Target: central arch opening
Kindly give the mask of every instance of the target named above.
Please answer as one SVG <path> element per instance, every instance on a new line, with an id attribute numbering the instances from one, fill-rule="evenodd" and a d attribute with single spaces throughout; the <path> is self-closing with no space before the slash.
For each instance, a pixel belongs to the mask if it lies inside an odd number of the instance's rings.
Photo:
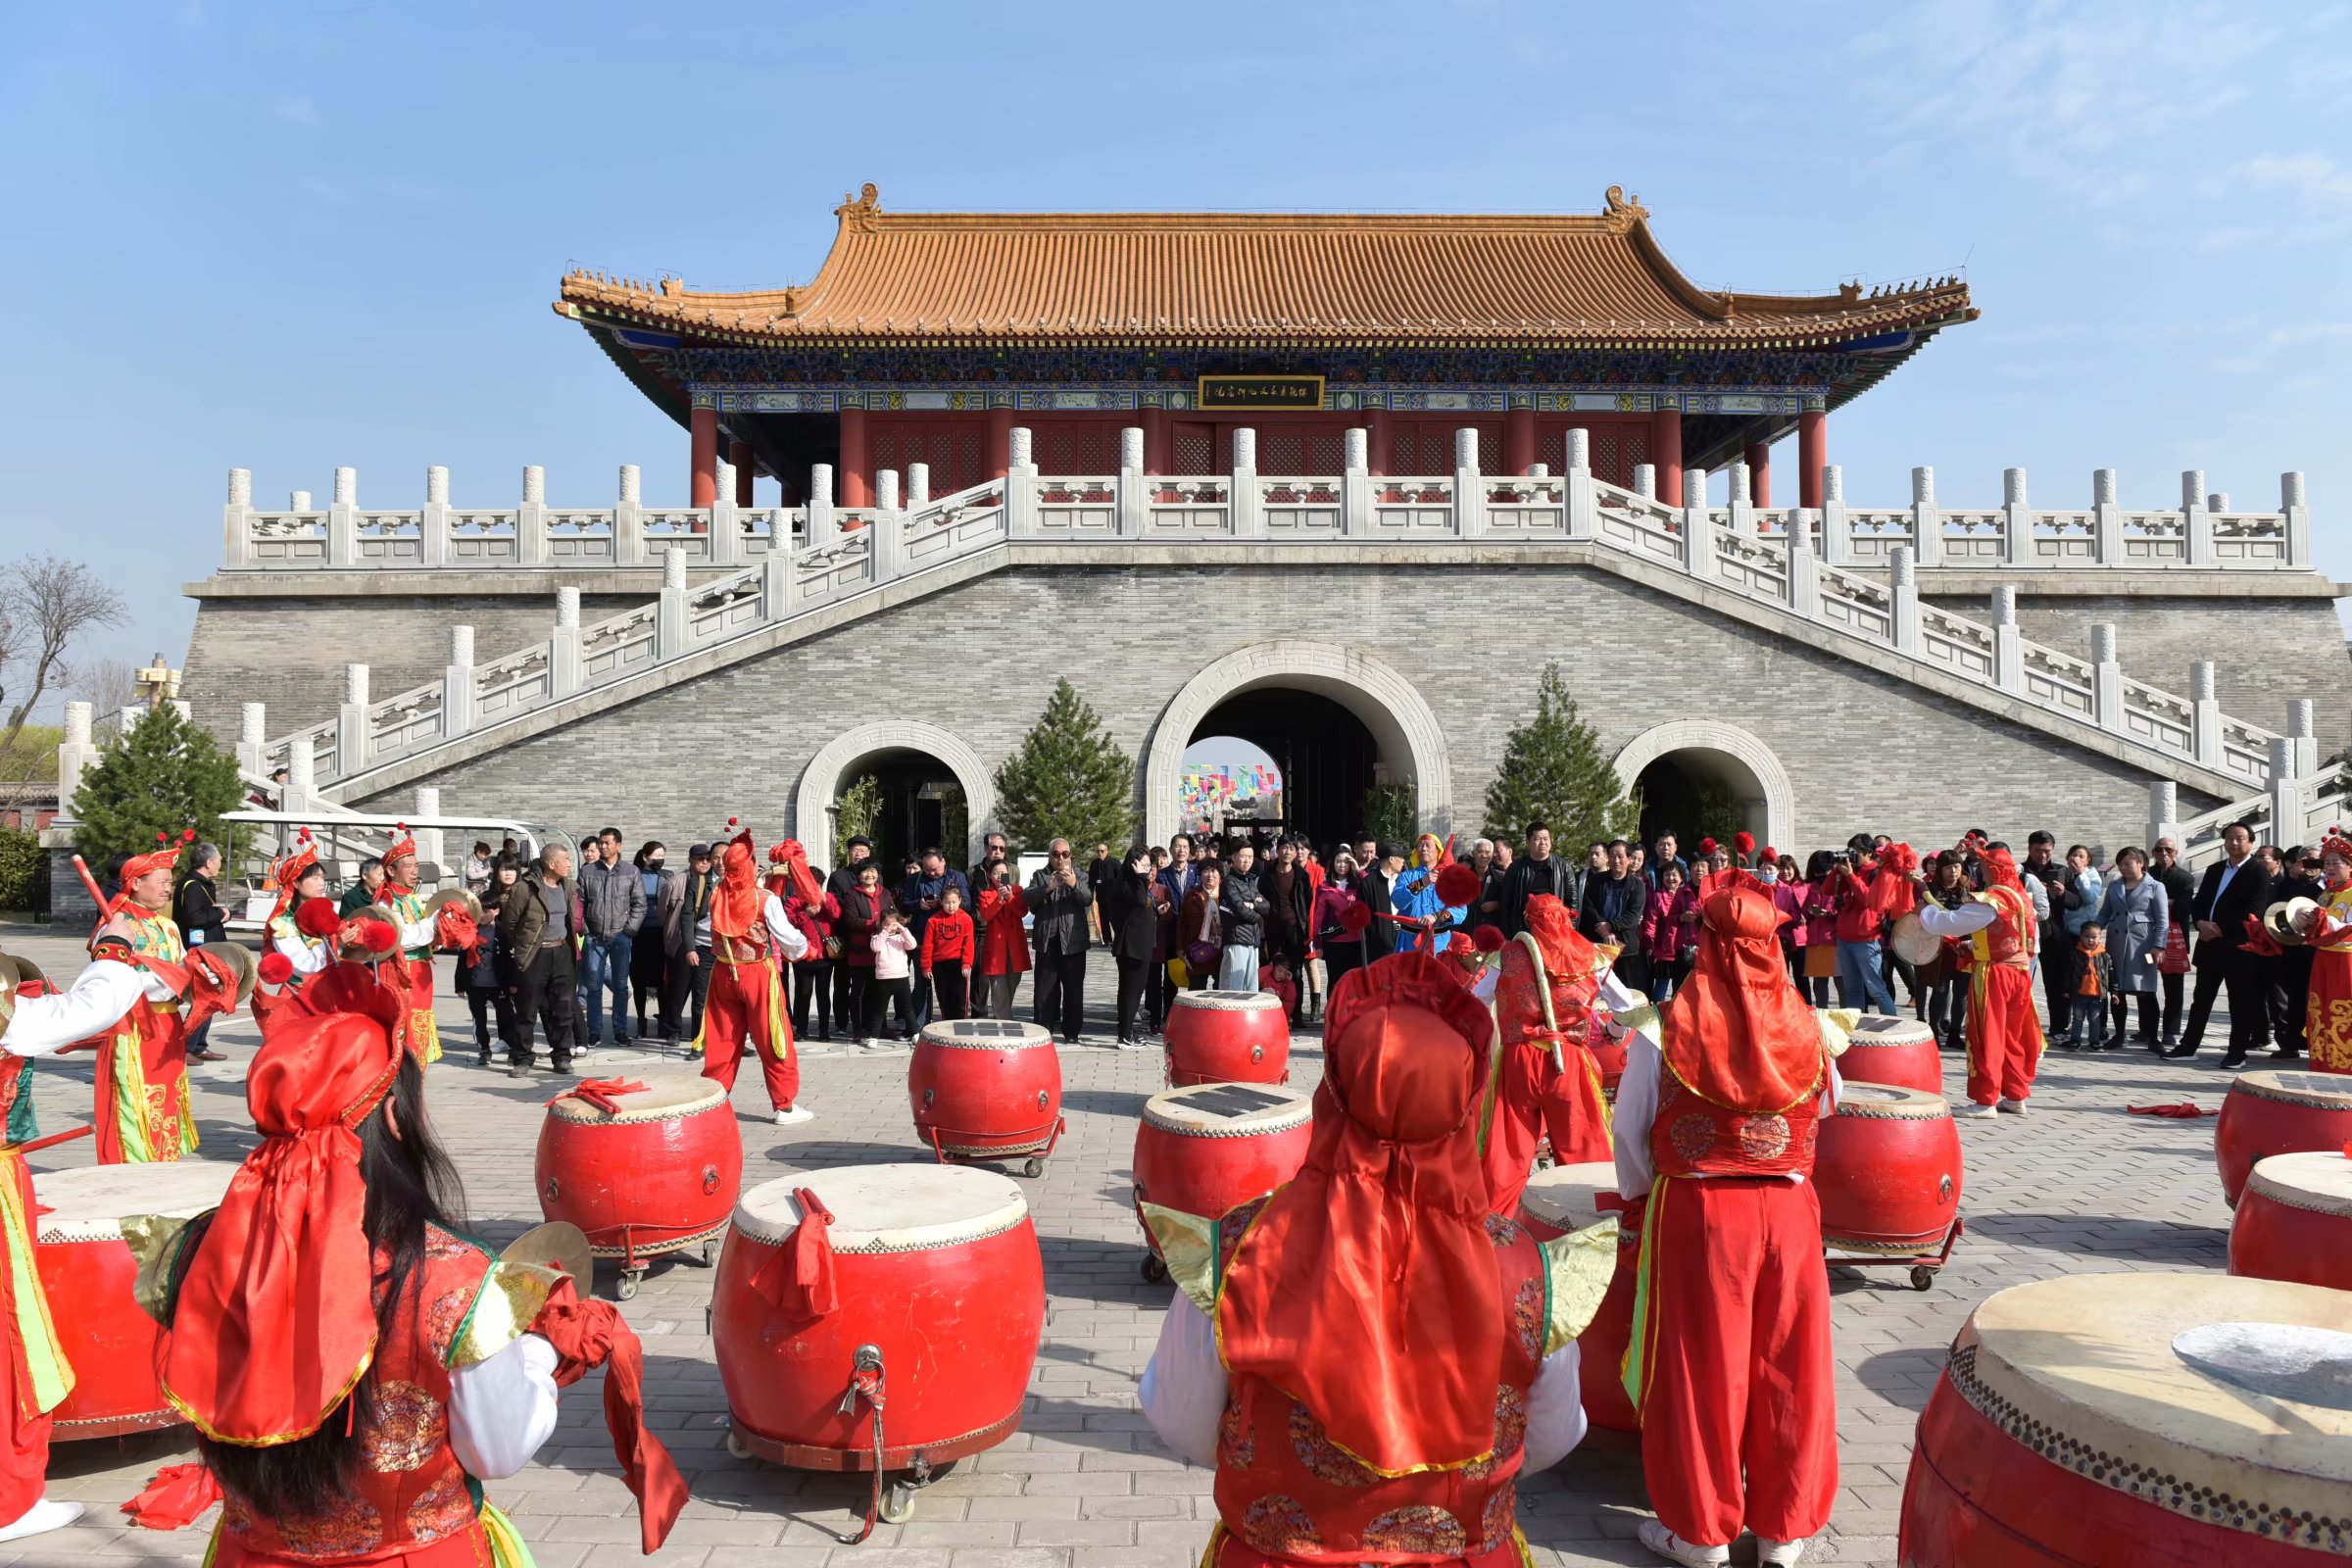
<path id="1" fill-rule="evenodd" d="M 943 847 L 951 864 L 960 865 L 967 835 L 967 805 L 962 787 L 949 764 L 925 752 L 894 748 L 860 758 L 842 768 L 832 808 L 834 832 L 825 850 L 840 863 L 838 845 L 853 833 L 862 833 L 873 841 L 875 855 L 883 866 L 886 885 L 896 885 L 902 867 L 927 847 Z"/>
<path id="2" fill-rule="evenodd" d="M 1226 827 L 1261 826 L 1269 830 L 1301 833 L 1319 847 L 1352 839 L 1362 827 L 1366 793 L 1389 774 L 1373 730 L 1346 705 L 1323 694 L 1291 686 L 1263 686 L 1229 696 L 1203 716 L 1187 739 L 1186 766 L 1223 767 L 1237 787 L 1223 813 Z M 1191 791 L 1184 808 L 1185 828 L 1194 829 L 1196 812 L 1209 807 L 1208 790 Z M 1272 772 L 1277 799 L 1265 799 L 1259 758 Z"/>
<path id="3" fill-rule="evenodd" d="M 1641 801 L 1641 841 L 1650 844 L 1662 831 L 1675 831 L 1685 852 L 1710 836 L 1728 847 L 1735 833 L 1743 830 L 1756 836 L 1760 845 L 1771 841 L 1765 785 L 1747 763 L 1727 752 L 1688 746 L 1665 753 L 1642 767 L 1635 784 Z"/>

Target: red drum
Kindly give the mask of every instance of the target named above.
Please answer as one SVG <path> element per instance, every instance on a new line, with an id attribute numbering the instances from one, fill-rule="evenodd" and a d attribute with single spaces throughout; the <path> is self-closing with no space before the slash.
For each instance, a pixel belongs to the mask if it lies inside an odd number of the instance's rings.
<path id="1" fill-rule="evenodd" d="M 569 1092 L 549 1103 L 536 1152 L 535 1180 L 544 1218 L 577 1225 L 586 1235 L 596 1257 L 622 1259 L 621 1296 L 633 1296 L 642 1259 L 698 1248 L 708 1254 L 725 1229 L 742 1182 L 743 1151 L 734 1114 L 724 1088 L 701 1076 L 648 1074 L 645 1089 L 608 1094 L 612 1109 Z"/>
<path id="2" fill-rule="evenodd" d="M 874 1468 L 874 1407 L 850 1395 L 862 1347 L 879 1351 L 884 1470 L 933 1464 L 994 1446 L 1016 1430 L 1045 1320 L 1045 1282 L 1038 1240 L 1018 1185 L 999 1173 L 958 1165 L 894 1164 L 834 1167 L 770 1181 L 744 1194 L 722 1253 L 710 1311 L 713 1347 L 728 1404 L 731 1451 L 808 1469 L 867 1470 Z M 835 1303 L 813 1318 L 787 1311 L 782 1252 L 804 1219 L 794 1190 L 804 1186 L 829 1210 Z"/>
<path id="3" fill-rule="evenodd" d="M 912 1056 L 907 1079 L 914 1125 L 939 1159 L 995 1160 L 1029 1155 L 1026 1174 L 1038 1175 L 1062 1130 L 1060 1064 L 1052 1034 L 1032 1023 L 991 1019 L 938 1021 L 923 1028 Z"/>
<path id="4" fill-rule="evenodd" d="M 2215 1150 L 2227 1202 L 2234 1206 L 2255 1163 L 2272 1154 L 2339 1149 L 2352 1140 L 2352 1076 L 2307 1071 L 2257 1070 L 2238 1075 L 2224 1098 L 2215 1132 Z"/>
<path id="5" fill-rule="evenodd" d="M 182 1419 L 161 1394 L 156 1371 L 159 1327 L 138 1304 L 133 1292 L 138 1268 L 122 1229 L 140 1215 L 186 1219 L 217 1208 L 239 1165 L 231 1161 L 188 1160 L 178 1162 L 106 1165 L 33 1174 L 35 1204 L 50 1211 L 34 1217 L 36 1266 L 56 1333 L 76 1380 L 74 1391 L 54 1410 L 53 1436 L 61 1441 L 108 1437 L 178 1424 Z"/>
<path id="6" fill-rule="evenodd" d="M 1848 1050 L 1838 1059 L 1838 1069 L 1845 1083 L 1865 1082 L 1902 1087 L 1940 1097 L 1942 1090 L 1942 1061 L 1933 1030 L 1923 1021 L 1867 1014 L 1851 1032 Z"/>
<path id="7" fill-rule="evenodd" d="M 1877 1083 L 1846 1083 L 1837 1114 L 1820 1124 L 1814 1170 L 1826 1246 L 1838 1250 L 1899 1256 L 1939 1250 L 1957 1218 L 1963 1176 L 1960 1140 L 1948 1106 L 1938 1095 Z"/>
<path id="8" fill-rule="evenodd" d="M 1289 1025 L 1281 1001 L 1269 993 L 1204 990 L 1178 992 L 1164 1032 L 1168 1083 L 1173 1087 L 1225 1082 L 1281 1084 L 1288 1081 Z"/>
<path id="9" fill-rule="evenodd" d="M 2270 1156 L 2255 1164 L 2236 1207 L 2230 1231 L 2228 1273 L 2352 1291 L 2352 1159 L 2337 1152 L 2304 1152 Z"/>
<path id="10" fill-rule="evenodd" d="M 1580 1337 L 1579 1378 L 1581 1400 L 1590 1424 L 1623 1432 L 1640 1431 L 1640 1417 L 1623 1386 L 1622 1366 L 1630 1341 L 1639 1269 L 1639 1245 L 1621 1245 L 1615 1274 L 1595 1315 Z M 1535 1172 L 1521 1197 L 1518 1216 L 1535 1236 L 1546 1241 L 1595 1223 L 1603 1215 L 1599 1200 L 1617 1199 L 1616 1172 L 1612 1163 L 1596 1162 L 1552 1167 Z"/>
<path id="11" fill-rule="evenodd" d="M 2317 1568 L 2352 1552 L 2352 1411 L 2342 1392 L 2352 1357 L 2352 1296 L 2299 1285 L 2190 1273 L 2112 1273 L 2065 1277 L 2012 1288 L 1984 1299 L 1959 1334 L 1919 1425 L 1903 1499 L 1898 1555 L 1905 1568 Z"/>
<path id="12" fill-rule="evenodd" d="M 1285 1086 L 1252 1084 L 1208 1084 L 1164 1091 L 1146 1102 L 1133 1155 L 1134 1197 L 1140 1217 L 1143 1202 L 1204 1218 L 1216 1218 L 1286 1184 L 1298 1171 L 1311 1140 L 1311 1095 Z M 1158 1244 L 1146 1226 L 1146 1238 L 1152 1255 L 1145 1270 L 1148 1279 L 1163 1278 Z"/>

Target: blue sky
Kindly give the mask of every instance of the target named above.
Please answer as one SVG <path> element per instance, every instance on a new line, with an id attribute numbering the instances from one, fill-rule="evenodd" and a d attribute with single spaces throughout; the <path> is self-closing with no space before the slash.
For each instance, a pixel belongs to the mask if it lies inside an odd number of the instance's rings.
<path id="1" fill-rule="evenodd" d="M 2352 380 L 2352 9 L 2339 5 L 2002 4 L 1593 7 L 1554 3 L 610 7 L 175 3 L 15 8 L 0 70 L 0 267 L 15 313 L 0 391 L 0 559 L 44 548 L 99 561 L 121 577 L 137 618 L 100 652 L 181 656 L 193 608 L 177 591 L 217 564 L 224 470 L 249 466 L 265 505 L 357 465 L 363 501 L 414 504 L 427 464 L 448 464 L 459 505 L 511 505 L 525 463 L 546 465 L 551 503 L 608 505 L 617 463 L 644 464 L 649 503 L 683 503 L 687 445 L 548 304 L 568 262 L 719 287 L 777 286 L 814 272 L 844 192 L 871 179 L 895 208 L 1593 211 L 1611 182 L 1640 194 L 1669 253 L 1702 284 L 1809 291 L 1966 267 L 1983 313 L 1830 422 L 1830 448 L 1857 504 L 1905 501 L 1909 466 L 1932 463 L 1947 505 L 1998 503 L 2001 467 L 2026 465 L 2040 505 L 2087 502 L 2092 467 L 2120 467 L 2126 504 L 2173 504 L 2184 466 L 2247 505 L 2275 506 L 2279 469 L 2308 470 L 2323 566 L 2352 579 L 2352 466 L 2341 430 Z"/>

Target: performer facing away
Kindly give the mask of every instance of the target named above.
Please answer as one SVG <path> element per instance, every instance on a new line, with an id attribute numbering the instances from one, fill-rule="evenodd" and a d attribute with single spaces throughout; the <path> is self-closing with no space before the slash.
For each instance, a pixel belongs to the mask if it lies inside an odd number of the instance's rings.
<path id="1" fill-rule="evenodd" d="M 0 1544 L 71 1524 L 83 1511 L 78 1503 L 42 1500 L 53 1410 L 74 1390 L 74 1374 L 54 1332 L 52 1310 L 33 1266 L 35 1210 L 30 1174 L 15 1144 L 0 1146 L 0 1320 L 11 1326 L 0 1361 Z M 0 953 L 0 1088 L 11 1094 L 27 1058 L 50 1054 L 109 1030 L 151 1001 L 161 975 L 133 951 L 143 923 L 126 909 L 113 913 L 94 941 L 92 960 L 66 993 L 25 994 L 37 969 Z M 215 994 L 223 973 L 218 956 L 199 950 L 198 959 Z M 107 1133 L 102 1100 L 99 1133 Z M 230 976 L 227 995 L 234 999 L 235 979 Z"/>
<path id="2" fill-rule="evenodd" d="M 1325 1075 L 1316 1092 L 1311 1145 L 1298 1175 L 1283 1189 L 1216 1222 L 1146 1206 L 1179 1285 L 1141 1391 L 1144 1412 L 1174 1452 L 1214 1470 L 1219 1523 L 1203 1568 L 1259 1568 L 1280 1563 L 1459 1562 L 1517 1568 L 1527 1559 L 1515 1521 L 1516 1477 L 1556 1463 L 1583 1436 L 1575 1338 L 1596 1308 L 1616 1254 L 1613 1218 L 1541 1248 L 1519 1224 L 1489 1214 L 1476 1143 L 1476 1113 L 1489 1064 L 1490 1016 L 1440 958 L 1405 954 L 1348 974 L 1329 1002 Z"/>
<path id="3" fill-rule="evenodd" d="M 281 1568 L 352 1560 L 413 1568 L 510 1568 L 530 1558 L 477 1483 L 517 1473 L 556 1428 L 558 1388 L 609 1361 L 606 1405 L 625 1478 L 641 1503 L 643 1550 L 655 1550 L 685 1496 L 665 1450 L 641 1427 L 640 1346 L 609 1304 L 579 1300 L 569 1275 L 537 1262 L 498 1259 L 452 1228 L 466 1207 L 425 1114 L 422 1063 L 404 1045 L 412 999 L 398 976 L 345 963 L 266 1010 L 265 1040 L 252 1064 L 247 1099 L 262 1138 L 214 1212 L 141 1239 L 140 1300 L 164 1327 L 159 1358 L 165 1397 L 195 1426 L 202 1470 L 170 1470 L 131 1506 L 142 1523 L 184 1524 L 219 1496 L 225 1502 L 207 1561 L 215 1568 Z"/>
<path id="4" fill-rule="evenodd" d="M 720 880 L 710 906 L 714 965 L 703 1016 L 703 1074 L 731 1093 L 746 1046 L 758 1055 L 779 1127 L 813 1120 L 813 1112 L 798 1103 L 800 1071 L 786 1009 L 778 958 L 795 961 L 808 952 L 808 940 L 790 920 L 777 894 L 763 888 L 758 878 L 750 829 L 744 828 L 722 847 Z M 823 891 L 808 868 L 804 848 L 788 839 L 774 848 L 771 858 L 807 902 L 820 901 Z"/>
<path id="5" fill-rule="evenodd" d="M 1494 999 L 1497 1063 L 1490 1081 L 1483 1138 L 1490 1211 L 1506 1217 L 1515 1214 L 1542 1138 L 1548 1133 L 1555 1161 L 1565 1164 L 1606 1161 L 1612 1154 L 1600 1067 L 1588 1043 L 1592 1004 L 1604 1000 L 1618 1029 L 1655 1029 L 1655 1009 L 1616 979 L 1610 967 L 1613 950 L 1598 948 L 1576 931 L 1570 910 L 1551 895 L 1535 895 L 1526 901 L 1525 930 L 1503 946 Z"/>
<path id="6" fill-rule="evenodd" d="M 2033 996 L 2033 965 L 2038 937 L 2033 907 L 2009 850 L 1996 844 L 1982 856 L 1988 886 L 1969 901 L 1947 910 L 1932 900 L 1922 900 L 1916 911 L 1923 927 L 1936 937 L 1967 940 L 1970 992 L 1966 1016 L 1969 1106 L 1954 1112 L 1960 1118 L 1984 1118 L 2002 1112 L 2024 1114 L 2044 1042 Z"/>
<path id="7" fill-rule="evenodd" d="M 2311 1069 L 2334 1073 L 2352 1073 L 2352 840 L 2333 830 L 2323 842 L 2321 856 L 2326 894 L 2318 909 L 2309 912 L 2301 922 L 2306 941 L 2315 952 L 2306 1011 L 2306 1042 Z"/>
<path id="8" fill-rule="evenodd" d="M 1817 1119 L 1832 1113 L 1840 1088 L 1833 1061 L 1842 1034 L 1790 985 L 1775 933 L 1779 917 L 1769 889 L 1745 872 L 1727 870 L 1701 882 L 1701 933 L 1693 972 L 1664 1008 L 1661 1043 L 1633 1040 L 1615 1106 L 1617 1186 L 1629 1202 L 1645 1195 L 1635 1322 L 1623 1375 L 1642 1415 L 1643 1470 L 1656 1520 L 1642 1521 L 1641 1540 L 1656 1553 L 1693 1568 L 1722 1564 L 1743 1528 L 1756 1532 L 1762 1563 L 1792 1564 L 1830 1517 L 1838 1475 L 1830 1307 L 1812 1171 Z"/>

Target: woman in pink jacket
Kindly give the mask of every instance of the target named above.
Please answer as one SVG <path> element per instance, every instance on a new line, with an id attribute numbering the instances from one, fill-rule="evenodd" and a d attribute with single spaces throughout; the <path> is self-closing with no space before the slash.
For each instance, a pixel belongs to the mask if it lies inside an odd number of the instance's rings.
<path id="1" fill-rule="evenodd" d="M 1805 923 L 1798 987 L 1816 1007 L 1833 1006 L 1837 944 L 1837 921 L 1843 905 L 1844 879 L 1832 877 L 1837 858 L 1833 851 L 1816 851 L 1807 863 L 1800 906 Z"/>
<path id="2" fill-rule="evenodd" d="M 1688 972 L 1696 938 L 1697 904 L 1694 890 L 1688 884 L 1681 864 L 1671 859 L 1659 867 L 1659 887 L 1650 893 L 1642 927 L 1642 943 L 1650 959 L 1650 998 L 1659 1004 L 1668 1000 Z"/>

